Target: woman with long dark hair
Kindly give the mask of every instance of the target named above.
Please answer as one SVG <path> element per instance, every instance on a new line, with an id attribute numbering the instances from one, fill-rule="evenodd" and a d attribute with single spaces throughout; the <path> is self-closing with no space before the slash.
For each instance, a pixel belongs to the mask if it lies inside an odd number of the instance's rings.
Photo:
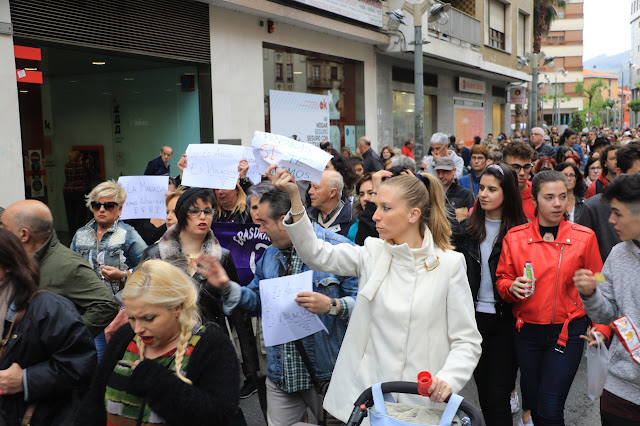
<path id="1" fill-rule="evenodd" d="M 585 203 L 584 194 L 586 190 L 584 182 L 583 176 L 578 166 L 571 162 L 563 162 L 556 167 L 555 170 L 562 173 L 567 180 L 567 185 L 568 189 L 567 196 L 567 212 L 569 216 L 568 220 L 571 222 L 578 222 L 581 210 Z"/>
<path id="2" fill-rule="evenodd" d="M 564 146 L 576 152 L 580 158 L 581 165 L 585 165 L 587 160 L 581 146 L 579 144 L 578 136 L 574 131 L 567 127 L 564 132 L 560 138 L 560 147 Z M 566 161 L 563 157 L 559 162 L 557 157 L 556 160 L 557 163 Z"/>
<path id="3" fill-rule="evenodd" d="M 69 424 L 84 392 L 90 381 L 97 362 L 95 347 L 90 333 L 73 304 L 63 297 L 46 291 L 38 291 L 39 275 L 35 260 L 28 255 L 19 239 L 10 231 L 0 228 L 0 336 L 3 340 L 3 350 L 0 354 L 0 412 L 6 425 L 30 424 L 35 426 Z"/>
<path id="4" fill-rule="evenodd" d="M 524 400 L 532 412 L 533 422 L 536 426 L 564 425 L 564 405 L 582 356 L 584 346 L 581 340 L 588 330 L 589 323 L 573 279 L 574 273 L 582 268 L 600 272 L 602 264 L 596 237 L 592 230 L 570 222 L 566 219 L 568 186 L 566 177 L 562 173 L 554 171 L 543 171 L 534 178 L 532 185 L 532 195 L 537 214 L 533 221 L 513 228 L 504 237 L 502 254 L 496 271 L 498 291 L 504 300 L 512 304 L 515 320 L 514 339 L 521 375 L 521 387 Z M 597 325 L 595 329 L 605 335 L 611 334 L 609 327 Z"/>
<path id="5" fill-rule="evenodd" d="M 510 229 L 527 222 L 522 206 L 517 175 L 511 167 L 504 163 L 488 165 L 481 176 L 479 184 L 478 200 L 472 213 L 463 225 L 467 229 L 463 239 L 457 250 L 464 254 L 467 266 L 467 274 L 475 306 L 476 321 L 482 337 L 482 354 L 474 373 L 484 419 L 487 425 L 512 425 L 512 418 L 510 406 L 510 397 L 516 379 L 517 365 L 512 329 L 513 325 L 513 317 L 510 306 L 500 296 L 496 287 L 496 272 L 502 249 L 502 240 Z"/>

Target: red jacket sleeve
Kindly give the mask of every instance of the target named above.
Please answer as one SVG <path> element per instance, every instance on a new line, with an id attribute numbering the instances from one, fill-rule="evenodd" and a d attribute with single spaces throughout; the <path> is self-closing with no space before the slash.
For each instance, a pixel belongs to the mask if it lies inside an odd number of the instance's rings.
<path id="1" fill-rule="evenodd" d="M 511 232 L 508 232 L 503 240 L 503 243 L 501 255 L 496 273 L 497 279 L 496 286 L 499 293 L 504 300 L 508 303 L 516 302 L 519 300 L 510 293 L 509 288 L 518 275 L 515 267 L 514 266 L 511 254 L 510 241 Z"/>
<path id="2" fill-rule="evenodd" d="M 585 255 L 584 268 L 591 270 L 594 274 L 602 271 L 603 265 L 602 259 L 600 254 L 598 242 L 595 233 L 590 232 L 589 238 L 587 242 L 586 252 Z"/>
<path id="3" fill-rule="evenodd" d="M 593 196 L 596 195 L 596 184 L 594 181 L 587 189 L 585 195 L 585 199 L 588 199 Z"/>

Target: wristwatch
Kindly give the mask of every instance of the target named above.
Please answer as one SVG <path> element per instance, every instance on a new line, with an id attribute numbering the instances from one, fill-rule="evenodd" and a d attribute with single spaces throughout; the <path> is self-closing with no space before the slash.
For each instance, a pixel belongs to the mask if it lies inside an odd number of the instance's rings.
<path id="1" fill-rule="evenodd" d="M 334 316 L 338 315 L 340 309 L 340 305 L 337 300 L 338 299 L 332 298 L 331 300 L 331 304 L 328 314 Z"/>

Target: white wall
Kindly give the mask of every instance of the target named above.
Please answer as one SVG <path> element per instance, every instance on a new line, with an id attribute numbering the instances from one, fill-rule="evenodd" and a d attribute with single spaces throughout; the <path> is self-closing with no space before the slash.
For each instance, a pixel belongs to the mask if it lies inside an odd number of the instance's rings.
<path id="1" fill-rule="evenodd" d="M 13 47 L 13 39 L 11 35 L 0 34 L 0 94 L 0 151 L 0 202 L 0 206 L 4 207 L 16 201 L 24 199 L 24 181 L 21 137 L 16 76 L 15 71 L 15 61 Z M 0 22 L 10 23 L 10 17 L 9 0 L 0 0 Z"/>
<path id="2" fill-rule="evenodd" d="M 346 58 L 364 62 L 365 131 L 377 149 L 376 82 L 376 67 L 374 46 L 292 25 L 276 21 L 275 32 L 271 34 L 267 33 L 266 22 L 264 27 L 259 26 L 260 17 L 211 5 L 210 10 L 212 80 L 214 137 L 216 141 L 220 139 L 241 139 L 243 145 L 250 145 L 255 130 L 264 131 L 265 113 L 264 109 L 263 56 L 262 46 L 263 42 Z"/>

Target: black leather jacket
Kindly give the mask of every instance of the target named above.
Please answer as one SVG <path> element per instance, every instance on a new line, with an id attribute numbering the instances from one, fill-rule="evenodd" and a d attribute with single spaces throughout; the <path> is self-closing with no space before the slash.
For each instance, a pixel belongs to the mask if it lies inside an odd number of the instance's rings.
<path id="1" fill-rule="evenodd" d="M 481 279 L 481 271 L 480 244 L 476 241 L 472 241 L 468 233 L 464 231 L 464 234 L 459 234 L 456 243 L 456 250 L 464 255 L 467 267 L 467 271 L 468 279 L 474 303 L 477 304 L 478 295 Z M 502 247 L 502 239 L 494 244 L 488 262 L 489 267 L 492 279 L 494 296 L 496 303 L 496 315 L 507 318 L 512 318 L 512 307 L 502 299 L 497 290 L 496 283 L 497 279 L 496 274 L 497 267 L 500 259 Z M 461 223 L 462 229 L 466 228 L 466 220 Z"/>
<path id="2" fill-rule="evenodd" d="M 40 291 L 32 299 L 22 320 L 17 324 L 9 337 L 6 350 L 0 364 L 0 370 L 5 370 L 15 363 L 26 369 L 27 401 L 24 392 L 12 395 L 3 394 L 0 398 L 0 409 L 8 425 L 18 425 L 28 405 L 35 402 L 37 405 L 30 424 L 35 426 L 40 425 L 69 425 L 84 392 L 88 387 L 97 363 L 97 356 L 92 336 L 72 303 L 63 297 L 46 291 Z M 9 330 L 6 324 L 5 333 Z"/>

